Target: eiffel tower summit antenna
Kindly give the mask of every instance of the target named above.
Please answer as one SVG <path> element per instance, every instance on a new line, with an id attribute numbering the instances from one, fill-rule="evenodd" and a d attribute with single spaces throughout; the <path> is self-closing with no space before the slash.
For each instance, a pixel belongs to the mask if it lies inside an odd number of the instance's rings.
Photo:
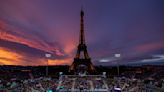
<path id="1" fill-rule="evenodd" d="M 87 73 L 91 73 L 95 71 L 95 69 L 91 61 L 91 58 L 90 58 L 88 53 L 86 44 L 85 40 L 84 25 L 84 13 L 83 8 L 82 6 L 80 13 L 80 32 L 79 39 L 79 43 L 77 47 L 77 52 L 73 62 L 69 69 L 70 73 L 72 70 L 74 73 L 77 72 L 79 66 L 84 65 L 86 68 Z"/>

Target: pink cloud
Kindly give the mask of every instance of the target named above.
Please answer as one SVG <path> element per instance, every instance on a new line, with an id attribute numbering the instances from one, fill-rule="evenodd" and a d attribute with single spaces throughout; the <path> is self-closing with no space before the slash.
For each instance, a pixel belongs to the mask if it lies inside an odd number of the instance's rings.
<path id="1" fill-rule="evenodd" d="M 24 29 L 22 29 L 18 27 L 11 25 L 9 25 L 2 21 L 0 21 L 0 29 L 1 39 L 6 40 L 13 42 L 15 42 L 27 45 L 27 46 L 35 48 L 48 52 L 53 53 L 59 55 L 64 55 L 64 53 L 60 51 L 58 47 L 56 45 L 55 47 L 55 43 L 53 46 L 49 44 L 40 38 L 38 36 L 25 33 L 24 34 Z M 26 31 L 28 31 L 27 29 Z M 55 52 L 57 53 L 54 53 Z"/>
<path id="2" fill-rule="evenodd" d="M 150 43 L 146 43 L 135 47 L 134 50 L 140 53 L 144 53 L 155 50 L 160 48 L 164 48 L 164 42 L 162 41 L 158 42 Z"/>

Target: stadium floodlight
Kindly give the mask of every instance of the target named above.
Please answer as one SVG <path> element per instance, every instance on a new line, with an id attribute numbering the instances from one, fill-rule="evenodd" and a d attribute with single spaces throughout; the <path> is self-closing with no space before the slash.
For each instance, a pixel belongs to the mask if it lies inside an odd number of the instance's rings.
<path id="1" fill-rule="evenodd" d="M 47 53 L 46 52 L 45 57 L 50 58 L 51 56 L 51 54 Z"/>
<path id="2" fill-rule="evenodd" d="M 119 77 L 119 62 L 117 60 L 117 71 Z M 115 54 L 114 56 L 119 59 L 121 56 L 121 54 Z"/>
<path id="3" fill-rule="evenodd" d="M 121 58 L 121 54 L 115 54 L 115 57 L 119 58 L 120 56 Z"/>
<path id="4" fill-rule="evenodd" d="M 48 76 L 48 65 L 49 67 L 48 58 L 52 57 L 51 56 L 51 54 L 47 53 L 46 52 L 45 56 L 47 59 L 47 63 L 46 72 L 46 76 Z"/>

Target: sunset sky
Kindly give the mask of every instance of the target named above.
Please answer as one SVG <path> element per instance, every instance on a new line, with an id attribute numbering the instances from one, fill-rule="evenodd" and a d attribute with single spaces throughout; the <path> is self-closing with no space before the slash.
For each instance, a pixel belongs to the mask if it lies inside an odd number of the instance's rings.
<path id="1" fill-rule="evenodd" d="M 71 64 L 76 53 L 78 43 L 79 39 L 80 23 L 80 12 L 82 5 L 84 10 L 84 21 L 86 42 L 88 49 L 89 54 L 92 59 L 92 62 L 96 65 L 114 65 L 118 62 L 121 64 L 164 64 L 164 0 L 0 0 L 0 65 L 45 65 L 46 63 L 45 53 L 51 53 L 52 57 L 48 60 L 51 65 L 64 65 Z M 113 54 L 120 53 L 121 57 L 116 59 Z"/>

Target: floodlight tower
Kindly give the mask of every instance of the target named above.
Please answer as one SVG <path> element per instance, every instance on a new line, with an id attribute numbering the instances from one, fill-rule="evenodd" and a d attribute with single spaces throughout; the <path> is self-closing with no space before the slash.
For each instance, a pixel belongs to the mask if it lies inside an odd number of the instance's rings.
<path id="1" fill-rule="evenodd" d="M 119 77 L 119 61 L 117 61 L 117 73 Z M 115 54 L 115 57 L 119 59 L 117 60 L 120 60 L 121 54 Z"/>
<path id="2" fill-rule="evenodd" d="M 48 70 L 49 62 L 48 61 L 50 60 L 48 60 L 51 56 L 51 54 L 47 53 L 45 55 L 47 61 L 46 72 L 46 76 L 48 76 Z"/>

